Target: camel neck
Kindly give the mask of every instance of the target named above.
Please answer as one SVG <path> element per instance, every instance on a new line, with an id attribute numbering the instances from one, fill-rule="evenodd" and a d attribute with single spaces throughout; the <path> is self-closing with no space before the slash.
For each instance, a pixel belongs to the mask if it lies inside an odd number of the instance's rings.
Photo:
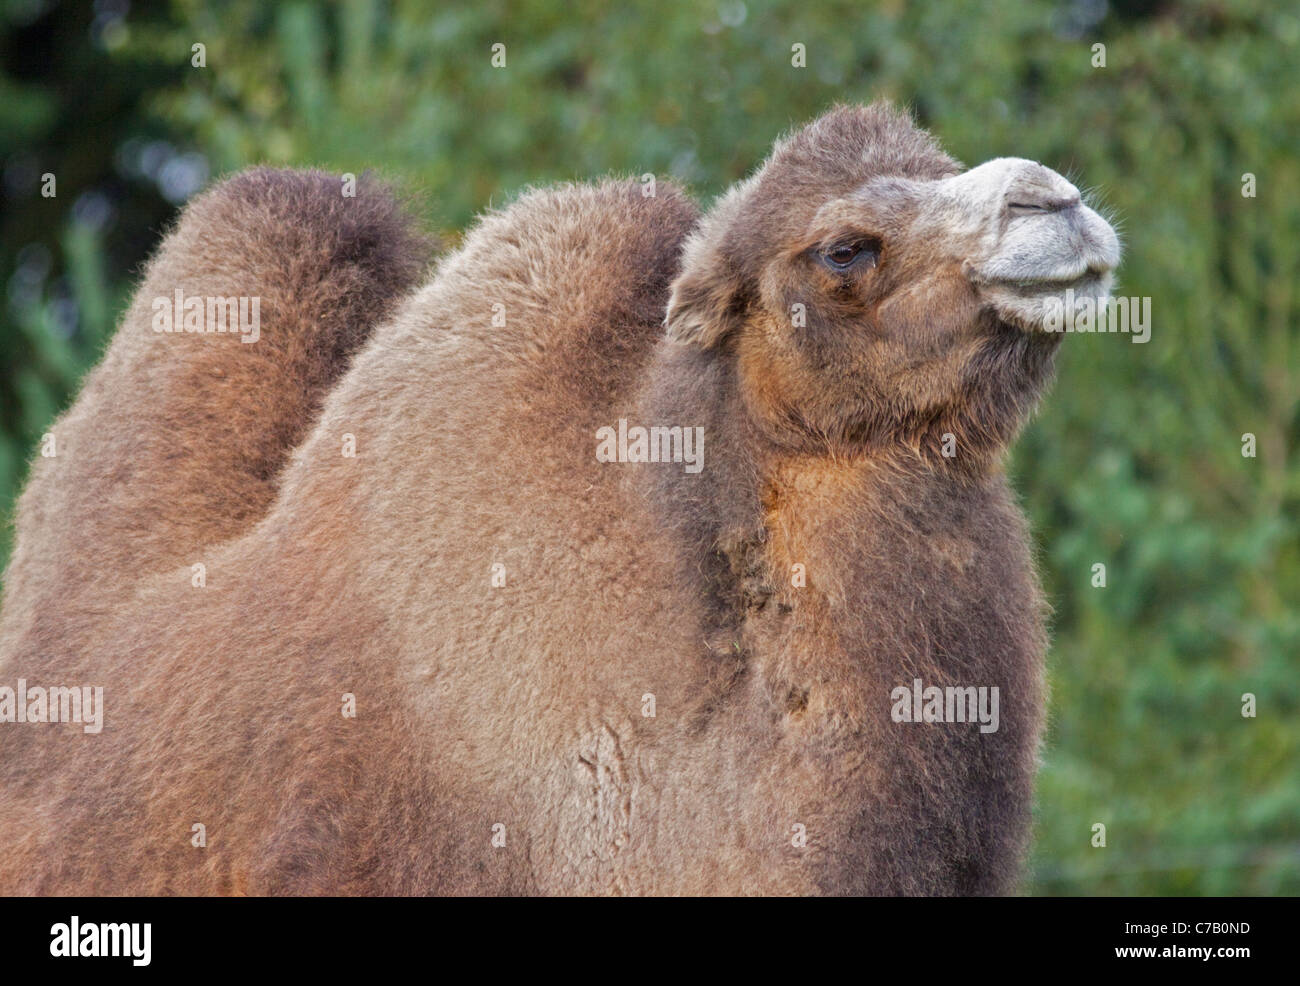
<path id="1" fill-rule="evenodd" d="M 777 587 L 788 583 L 808 557 L 840 560 L 823 566 L 821 585 L 829 584 L 824 571 L 839 566 L 845 575 L 857 564 L 851 546 L 861 541 L 863 520 L 869 518 L 872 541 L 878 545 L 919 530 L 942 531 L 947 519 L 991 482 L 1000 482 L 994 469 L 980 478 L 935 464 L 908 448 L 864 449 L 855 455 L 816 454 L 786 447 L 772 440 L 747 414 L 725 357 L 677 352 L 659 355 L 651 381 L 641 396 L 636 416 L 648 425 L 701 429 L 703 465 L 697 473 L 667 462 L 630 471 L 654 524 L 677 547 L 679 571 L 697 573 L 700 597 L 708 600 L 712 612 L 710 638 L 717 637 L 719 650 L 730 646 L 750 613 L 765 606 Z"/>

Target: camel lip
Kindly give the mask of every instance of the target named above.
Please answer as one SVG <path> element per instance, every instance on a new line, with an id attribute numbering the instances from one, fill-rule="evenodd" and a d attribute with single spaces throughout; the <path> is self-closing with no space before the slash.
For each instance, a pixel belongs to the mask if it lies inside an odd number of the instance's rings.
<path id="1" fill-rule="evenodd" d="M 1097 266 L 1089 266 L 1079 273 L 1061 276 L 1002 278 L 994 279 L 987 282 L 988 287 L 1000 288 L 1033 295 L 1062 293 L 1068 290 L 1080 291 L 1104 287 L 1110 273 L 1110 268 Z"/>
<path id="2" fill-rule="evenodd" d="M 1042 278 L 1001 278 L 986 281 L 982 286 L 986 302 L 1003 320 L 1031 333 L 1045 332 L 1057 313 L 1072 313 L 1082 304 L 1104 304 L 1111 292 L 1113 267 L 1087 267 L 1080 273 L 1070 272 L 1065 276 Z M 1063 315 L 1068 321 L 1073 315 Z"/>

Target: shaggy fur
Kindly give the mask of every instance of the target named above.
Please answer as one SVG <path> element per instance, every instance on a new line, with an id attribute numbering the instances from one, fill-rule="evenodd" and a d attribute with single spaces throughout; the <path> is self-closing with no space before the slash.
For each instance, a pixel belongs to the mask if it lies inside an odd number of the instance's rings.
<path id="1" fill-rule="evenodd" d="M 18 539 L 5 580 L 4 640 L 32 633 L 49 648 L 83 618 L 81 606 L 115 605 L 134 577 L 191 563 L 193 553 L 245 532 L 264 515 L 276 495 L 278 472 L 318 415 L 325 395 L 343 373 L 352 354 L 425 272 L 432 246 L 414 227 L 390 193 L 363 176 L 354 198 L 343 198 L 339 178 L 319 172 L 288 173 L 255 168 L 195 199 L 150 266 L 102 364 L 88 378 L 74 407 L 51 428 L 56 455 L 36 458 L 17 516 Z M 261 296 L 262 339 L 250 345 L 226 334 L 170 335 L 151 331 L 153 299 L 171 298 L 178 287 L 188 296 Z"/>
<path id="2" fill-rule="evenodd" d="M 161 250 L 107 357 L 58 425 L 59 457 L 39 464 L 22 502 L 6 594 L 0 683 L 103 684 L 107 725 L 98 737 L 73 726 L 0 724 L 0 893 L 985 894 L 1013 890 L 1025 841 L 1042 706 L 1043 610 L 1021 519 L 999 462 L 1047 378 L 1057 338 L 1013 328 L 992 314 L 939 240 L 909 238 L 925 187 L 962 170 L 902 114 L 881 105 L 837 110 L 779 145 L 767 165 L 701 219 L 679 190 L 617 181 L 533 191 L 485 218 L 348 363 L 348 355 L 412 282 L 421 252 L 389 201 L 372 189 L 353 203 L 321 177 L 259 171 L 224 184 L 193 205 Z M 260 344 L 149 333 L 147 300 L 183 284 L 187 293 L 260 293 L 276 303 Z M 1001 728 L 893 722 L 889 692 L 912 682 L 1000 687 Z M 595 431 L 618 422 L 704 427 L 705 468 L 597 462 Z M 842 276 L 818 262 L 819 250 L 867 222 L 825 207 L 884 175 L 912 181 L 867 203 L 883 250 L 877 267 Z M 207 587 L 191 585 L 193 563 L 206 564 Z M 191 846 L 193 824 L 206 825 L 207 848 Z M 791 304 L 806 305 L 806 325 L 790 325 Z M 356 695 L 357 717 L 341 715 L 344 693 Z M 956 437 L 956 457 L 939 454 L 946 433 Z"/>

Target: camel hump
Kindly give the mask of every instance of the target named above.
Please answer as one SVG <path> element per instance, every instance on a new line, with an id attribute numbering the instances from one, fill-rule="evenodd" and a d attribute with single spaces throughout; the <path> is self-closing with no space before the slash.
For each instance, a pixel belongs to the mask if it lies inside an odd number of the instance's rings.
<path id="1" fill-rule="evenodd" d="M 390 189 L 365 175 L 358 181 L 321 172 L 256 168 L 226 179 L 190 203 L 153 257 L 102 361 L 87 377 L 78 400 L 48 431 L 17 510 L 15 551 L 6 576 L 6 636 L 20 611 L 55 597 L 63 612 L 95 583 L 120 585 L 123 572 L 134 577 L 202 562 L 203 549 L 241 534 L 255 524 L 274 501 L 279 471 L 317 416 L 325 394 L 346 369 L 352 355 L 425 272 L 432 248 Z"/>
<path id="2" fill-rule="evenodd" d="M 600 348 L 598 336 L 611 327 L 652 323 L 657 337 L 661 332 L 668 286 L 677 269 L 682 244 L 699 216 L 694 202 L 669 180 L 639 177 L 529 189 L 506 207 L 486 213 L 468 233 L 460 250 L 447 258 L 439 271 L 440 286 L 462 314 L 460 332 L 490 339 L 494 348 L 507 347 L 531 354 L 570 342 L 590 358 Z"/>

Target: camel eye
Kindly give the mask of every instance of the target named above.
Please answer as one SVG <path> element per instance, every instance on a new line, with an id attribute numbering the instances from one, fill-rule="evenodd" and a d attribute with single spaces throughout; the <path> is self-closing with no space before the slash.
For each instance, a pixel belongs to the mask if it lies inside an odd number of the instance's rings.
<path id="1" fill-rule="evenodd" d="M 868 266 L 875 267 L 879 257 L 880 245 L 878 240 L 868 240 L 837 244 L 822 253 L 822 257 L 829 266 L 836 270 L 846 270 L 862 259 L 869 261 Z"/>

